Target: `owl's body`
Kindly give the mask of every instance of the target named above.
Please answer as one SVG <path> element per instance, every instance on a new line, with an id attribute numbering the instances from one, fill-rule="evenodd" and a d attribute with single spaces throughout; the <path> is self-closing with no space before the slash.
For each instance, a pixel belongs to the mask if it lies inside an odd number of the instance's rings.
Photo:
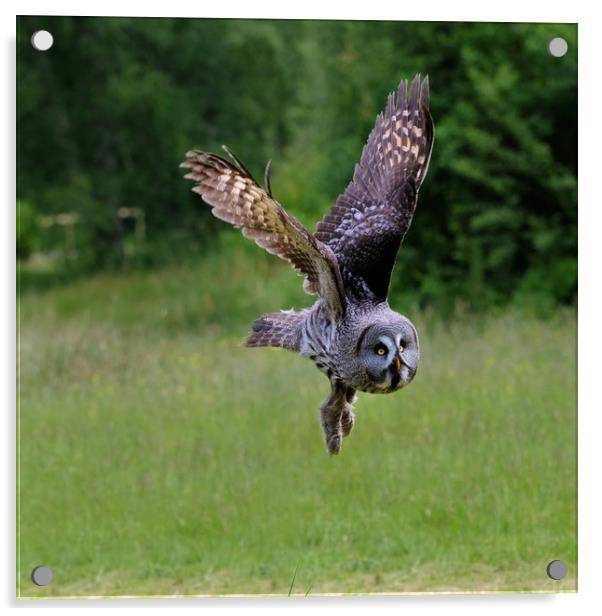
<path id="1" fill-rule="evenodd" d="M 333 320 L 326 306 L 319 299 L 311 308 L 298 312 L 292 310 L 266 315 L 256 321 L 253 328 L 255 330 L 247 340 L 245 345 L 254 347 L 265 346 L 280 347 L 295 351 L 314 362 L 317 368 L 330 378 L 338 380 L 357 390 L 372 393 L 388 393 L 388 387 L 379 386 L 369 379 L 365 370 L 353 358 L 356 350 L 359 334 L 368 326 L 377 323 L 392 324 L 405 318 L 391 310 L 386 302 L 375 304 L 364 302 L 360 304 L 349 304 L 344 317 L 338 321 Z"/>
<path id="2" fill-rule="evenodd" d="M 268 251 L 290 262 L 297 271 L 305 276 L 304 290 L 320 295 L 313 306 L 300 311 L 289 310 L 265 315 L 255 321 L 246 345 L 251 347 L 274 346 L 292 350 L 311 360 L 331 381 L 331 393 L 321 406 L 321 420 L 329 453 L 339 453 L 343 436 L 349 434 L 354 424 L 353 404 L 356 391 L 372 393 L 390 393 L 408 384 L 416 374 L 419 361 L 419 348 L 416 330 L 406 317 L 393 311 L 386 302 L 389 283 L 397 252 L 414 214 L 418 191 L 427 171 L 434 135 L 433 123 L 428 108 L 428 81 L 416 76 L 409 93 L 403 80 L 396 96 L 390 94 L 386 111 L 379 115 L 350 184 L 312 235 L 272 198 L 267 165 L 263 190 L 238 159 L 225 147 L 233 162 L 198 150 L 190 151 L 183 166 L 191 170 L 186 177 L 197 182 L 194 188 L 213 208 L 214 215 L 242 229 L 244 235 L 253 239 Z"/>

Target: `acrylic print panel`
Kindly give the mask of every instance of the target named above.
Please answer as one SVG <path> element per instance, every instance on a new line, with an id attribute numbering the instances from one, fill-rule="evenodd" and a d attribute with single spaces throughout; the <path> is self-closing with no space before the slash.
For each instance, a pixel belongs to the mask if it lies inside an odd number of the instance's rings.
<path id="1" fill-rule="evenodd" d="M 18 18 L 18 238 L 19 366 L 18 447 L 18 596 L 44 597 L 449 592 L 555 592 L 576 590 L 576 226 L 577 26 L 564 24 L 294 21 L 47 17 Z"/>

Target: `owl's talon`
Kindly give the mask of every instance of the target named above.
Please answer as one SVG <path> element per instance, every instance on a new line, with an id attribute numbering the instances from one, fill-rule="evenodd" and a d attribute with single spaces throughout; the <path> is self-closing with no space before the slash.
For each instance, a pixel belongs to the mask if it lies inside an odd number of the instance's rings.
<path id="1" fill-rule="evenodd" d="M 337 455 L 340 451 L 342 442 L 342 434 L 335 434 L 328 438 L 327 439 L 327 446 L 329 454 L 333 455 Z"/>
<path id="2" fill-rule="evenodd" d="M 348 435 L 353 427 L 354 421 L 354 416 L 352 404 L 355 397 L 355 390 L 351 389 L 334 379 L 331 383 L 331 395 L 322 404 L 320 408 L 320 415 L 322 428 L 324 432 L 325 440 L 328 451 L 332 456 L 338 454 L 341 448 L 343 437 Z"/>
<path id="3" fill-rule="evenodd" d="M 346 410 L 342 412 L 341 421 L 341 425 L 343 437 L 345 437 L 349 435 L 353 429 L 355 422 L 355 414 L 350 410 Z"/>

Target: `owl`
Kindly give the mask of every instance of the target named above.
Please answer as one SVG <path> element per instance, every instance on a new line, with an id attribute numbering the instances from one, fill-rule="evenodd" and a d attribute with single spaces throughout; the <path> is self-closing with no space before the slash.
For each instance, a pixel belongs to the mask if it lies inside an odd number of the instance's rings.
<path id="1" fill-rule="evenodd" d="M 387 301 L 390 279 L 400 245 L 412 221 L 420 188 L 427 172 L 434 139 L 434 125 L 430 114 L 428 77 L 422 80 L 418 74 L 409 88 L 403 79 L 397 91 L 389 95 L 385 110 L 378 115 L 350 182 L 312 234 L 274 199 L 270 186 L 268 161 L 262 188 L 234 154 L 223 145 L 230 160 L 199 150 L 190 150 L 181 166 L 189 170 L 185 177 L 195 183 L 193 188 L 211 208 L 215 216 L 241 229 L 243 234 L 271 253 L 287 261 L 304 277 L 304 291 L 318 296 L 313 306 L 298 311 L 288 310 L 263 315 L 252 324 L 252 332 L 244 344 L 249 347 L 278 347 L 291 350 L 312 361 L 330 380 L 330 394 L 320 405 L 320 420 L 329 454 L 339 454 L 343 440 L 353 429 L 355 418 L 353 407 L 357 391 L 372 393 L 392 393 L 409 384 L 417 373 L 420 355 L 417 330 L 407 317 L 392 310 Z"/>

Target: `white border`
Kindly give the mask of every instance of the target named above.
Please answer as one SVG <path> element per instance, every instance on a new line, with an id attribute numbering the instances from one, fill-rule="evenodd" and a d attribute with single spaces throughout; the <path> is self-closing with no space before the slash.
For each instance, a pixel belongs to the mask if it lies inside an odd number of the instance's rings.
<path id="1" fill-rule="evenodd" d="M 270 608 L 312 609 L 321 612 L 361 612 L 373 606 L 390 613 L 409 608 L 429 613 L 439 608 L 450 614 L 461 614 L 489 609 L 527 613 L 556 613 L 599 606 L 598 588 L 602 574 L 600 461 L 602 448 L 599 443 L 602 409 L 596 387 L 600 362 L 601 280 L 600 256 L 602 221 L 602 201 L 599 188 L 602 102 L 598 74 L 600 66 L 600 21 L 595 13 L 594 3 L 580 0 L 535 2 L 510 0 L 494 3 L 459 0 L 424 3 L 405 1 L 369 3 L 357 6 L 308 0 L 298 5 L 288 6 L 282 2 L 244 2 L 237 0 L 221 3 L 171 1 L 154 7 L 129 1 L 106 0 L 102 3 L 53 2 L 51 9 L 46 2 L 8 2 L 3 5 L 4 94 L 1 103 L 6 138 L 2 150 L 2 186 L 6 188 L 6 201 L 2 209 L 3 259 L 1 283 L 6 301 L 2 302 L 3 319 L 2 390 L 5 394 L 3 438 L 4 442 L 2 484 L 5 504 L 1 509 L 4 536 L 0 575 L 5 605 L 30 611 L 42 607 L 95 607 L 99 609 L 156 608 L 166 611 L 184 606 L 222 612 L 243 607 L 257 613 Z M 354 19 L 395 19 L 449 21 L 498 21 L 579 22 L 579 302 L 579 592 L 575 594 L 547 595 L 526 595 L 321 598 L 135 600 L 24 602 L 15 602 L 14 497 L 15 372 L 14 291 L 15 104 L 14 100 L 15 14 L 105 15 Z"/>
<path id="2" fill-rule="evenodd" d="M 106 16 L 114 15 L 174 17 L 219 17 L 301 19 L 351 19 L 376 20 L 486 21 L 577 22 L 579 13 L 577 6 L 580 2 L 569 3 L 549 0 L 544 3 L 515 0 L 506 0 L 502 3 L 483 3 L 465 0 L 457 0 L 452 3 L 443 1 L 424 3 L 406 1 L 382 0 L 378 3 L 347 3 L 343 6 L 335 1 L 308 0 L 297 4 L 260 0 L 249 2 L 235 0 L 225 3 L 176 0 L 151 6 L 129 1 L 108 0 L 103 2 L 54 1 L 50 10 L 46 1 L 27 1 L 16 4 L 18 14 L 44 15 L 49 14 Z"/>

